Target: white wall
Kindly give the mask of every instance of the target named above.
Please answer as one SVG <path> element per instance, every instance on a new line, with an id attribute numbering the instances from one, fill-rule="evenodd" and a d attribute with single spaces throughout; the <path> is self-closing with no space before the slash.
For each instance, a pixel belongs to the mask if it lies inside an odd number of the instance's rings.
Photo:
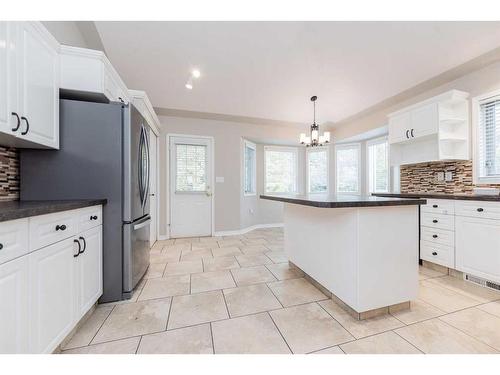
<path id="1" fill-rule="evenodd" d="M 84 48 L 89 48 L 88 44 L 87 44 L 83 35 L 77 25 L 75 21 L 43 21 L 42 23 L 58 42 L 62 44 Z"/>
<path id="2" fill-rule="evenodd" d="M 214 137 L 215 177 L 224 177 L 224 183 L 216 183 L 214 189 L 215 211 L 215 231 L 226 231 L 239 230 L 257 224 L 278 223 L 282 222 L 282 204 L 278 202 L 264 201 L 257 196 L 263 191 L 263 145 L 273 140 L 277 142 L 293 145 L 298 143 L 298 137 L 302 129 L 291 126 L 259 125 L 228 121 L 166 116 L 160 116 L 161 127 L 160 136 L 160 201 L 159 234 L 164 237 L 167 233 L 167 219 L 168 207 L 166 173 L 168 167 L 166 161 L 167 143 L 167 134 L 181 134 L 210 136 Z M 247 139 L 257 144 L 257 195 L 253 197 L 247 197 L 243 196 L 242 179 L 242 172 L 243 158 L 242 147 L 243 139 Z M 305 150 L 300 146 L 299 157 L 299 188 L 303 193 L 305 184 L 304 165 Z"/>

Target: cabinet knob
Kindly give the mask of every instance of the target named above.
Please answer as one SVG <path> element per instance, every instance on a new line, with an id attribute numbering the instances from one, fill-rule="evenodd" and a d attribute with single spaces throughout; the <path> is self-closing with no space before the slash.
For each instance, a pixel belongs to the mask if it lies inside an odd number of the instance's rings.
<path id="1" fill-rule="evenodd" d="M 413 136 L 414 138 L 414 129 L 411 129 L 410 133 L 412 138 Z"/>
<path id="2" fill-rule="evenodd" d="M 56 225 L 56 226 L 55 230 L 57 231 L 62 230 L 62 231 L 66 230 L 67 226 L 66 228 L 66 225 L 62 224 L 64 225 Z"/>
<path id="3" fill-rule="evenodd" d="M 0 243 L 0 250 L 4 249 L 3 248 L 3 244 Z"/>
<path id="4" fill-rule="evenodd" d="M 436 208 L 438 208 L 438 206 L 439 205 L 435 204 L 431 207 Z"/>
<path id="5" fill-rule="evenodd" d="M 26 126 L 26 130 L 20 133 L 22 135 L 26 135 L 29 131 L 30 127 L 28 119 L 26 117 L 22 116 L 21 118 L 24 122 L 25 120 Z"/>
<path id="6" fill-rule="evenodd" d="M 437 255 L 437 252 L 432 252 L 432 255 L 435 256 Z"/>
<path id="7" fill-rule="evenodd" d="M 17 118 L 17 122 L 15 127 L 10 130 L 14 131 L 17 131 L 19 129 L 20 125 L 20 119 L 19 115 L 15 112 L 10 113 Z"/>
<path id="8" fill-rule="evenodd" d="M 436 238 L 439 236 L 436 234 L 435 234 L 431 237 Z"/>
<path id="9" fill-rule="evenodd" d="M 483 212 L 485 210 L 482 208 L 477 208 L 478 213 L 479 212 Z"/>
<path id="10" fill-rule="evenodd" d="M 435 219 L 431 222 L 436 223 L 438 223 L 438 221 L 439 220 Z"/>
<path id="11" fill-rule="evenodd" d="M 90 220 L 97 220 L 98 218 L 98 216 L 94 215 L 92 216 L 90 216 Z"/>

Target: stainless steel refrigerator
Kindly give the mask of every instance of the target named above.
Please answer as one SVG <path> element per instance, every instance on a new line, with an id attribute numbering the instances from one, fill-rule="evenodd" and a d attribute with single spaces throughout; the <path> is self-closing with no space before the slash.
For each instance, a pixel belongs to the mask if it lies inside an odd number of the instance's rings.
<path id="1" fill-rule="evenodd" d="M 134 288 L 144 275 L 149 265 L 149 227 L 151 219 L 149 213 L 149 128 L 146 121 L 132 104 L 112 103 L 100 103 L 60 99 L 60 150 L 20 150 L 20 200 L 48 200 L 65 199 L 106 198 L 108 201 L 103 210 L 103 295 L 100 302 L 107 302 L 130 298 Z"/>

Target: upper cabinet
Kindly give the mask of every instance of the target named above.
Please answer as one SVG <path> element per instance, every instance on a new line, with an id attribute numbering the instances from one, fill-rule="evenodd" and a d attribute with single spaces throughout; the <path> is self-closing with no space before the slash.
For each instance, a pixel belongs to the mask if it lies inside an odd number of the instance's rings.
<path id="1" fill-rule="evenodd" d="M 117 101 L 128 103 L 130 99 L 127 88 L 116 71 L 103 52 L 89 49 L 66 46 L 61 46 L 61 82 L 60 86 L 65 96 L 78 96 L 84 98 L 86 97 L 92 100 Z"/>
<path id="2" fill-rule="evenodd" d="M 0 22 L 0 144 L 10 146 L 29 148 L 59 148 L 59 44 L 45 28 L 38 22 Z"/>
<path id="3" fill-rule="evenodd" d="M 389 142 L 391 146 L 391 164 L 396 165 L 445 160 L 468 160 L 470 155 L 468 93 L 456 90 L 450 91 L 389 115 Z"/>

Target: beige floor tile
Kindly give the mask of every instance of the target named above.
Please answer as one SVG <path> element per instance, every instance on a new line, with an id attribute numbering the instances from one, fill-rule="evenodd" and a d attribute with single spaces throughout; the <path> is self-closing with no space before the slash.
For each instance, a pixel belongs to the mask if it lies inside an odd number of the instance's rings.
<path id="1" fill-rule="evenodd" d="M 217 242 L 219 238 L 220 237 L 214 237 L 208 236 L 206 237 L 200 237 L 199 239 L 201 243 L 210 242 Z"/>
<path id="2" fill-rule="evenodd" d="M 422 300 L 432 305 L 445 312 L 452 312 L 480 304 L 480 301 L 455 292 L 447 288 L 442 287 L 434 283 L 432 283 L 428 280 L 420 281 L 418 299 Z"/>
<path id="3" fill-rule="evenodd" d="M 213 242 L 202 242 L 194 244 L 192 244 L 191 250 L 193 251 L 206 249 L 217 248 L 219 247 L 217 242 L 215 241 Z"/>
<path id="4" fill-rule="evenodd" d="M 192 250 L 188 252 L 182 254 L 180 260 L 182 261 L 199 260 L 207 258 L 213 258 L 211 249 L 203 249 L 199 250 Z"/>
<path id="5" fill-rule="evenodd" d="M 439 318 L 447 323 L 477 339 L 500 351 L 500 318 L 487 312 L 474 308 L 464 310 L 446 315 Z"/>
<path id="6" fill-rule="evenodd" d="M 239 240 L 234 240 L 230 239 L 232 240 L 226 240 L 218 241 L 219 246 L 220 248 L 229 247 L 238 247 L 246 245 L 241 241 Z"/>
<path id="7" fill-rule="evenodd" d="M 168 330 L 172 329 L 195 325 L 229 318 L 223 296 L 221 291 L 212 291 L 190 295 L 173 297 L 171 310 L 168 325 Z"/>
<path id="8" fill-rule="evenodd" d="M 399 320 L 406 324 L 412 324 L 417 322 L 426 320 L 440 316 L 446 313 L 437 308 L 423 301 L 419 300 L 411 301 L 410 310 L 402 310 L 391 314 Z"/>
<path id="9" fill-rule="evenodd" d="M 282 308 L 281 304 L 279 302 L 268 287 L 264 284 L 258 284 L 228 289 L 223 290 L 226 303 L 231 317 L 235 317 L 245 315 Z"/>
<path id="10" fill-rule="evenodd" d="M 164 252 L 160 253 L 150 254 L 150 264 L 164 264 L 170 262 L 178 262 L 180 258 L 181 250 L 173 250 L 175 251 L 168 252 Z"/>
<path id="11" fill-rule="evenodd" d="M 285 307 L 327 299 L 327 297 L 304 278 L 292 279 L 270 283 L 268 285 L 279 300 Z"/>
<path id="12" fill-rule="evenodd" d="M 190 293 L 190 275 L 179 275 L 177 276 L 167 276 L 163 278 L 148 279 L 137 301 L 139 301 L 169 297 L 179 295 L 185 295 Z"/>
<path id="13" fill-rule="evenodd" d="M 236 285 L 231 274 L 229 270 L 223 270 L 221 271 L 214 271 L 195 274 L 191 274 L 191 293 L 196 293 L 209 291 L 235 287 Z"/>
<path id="14" fill-rule="evenodd" d="M 235 257 L 233 256 L 226 256 L 224 257 L 218 257 L 210 259 L 203 259 L 203 263 L 204 271 L 206 272 L 222 270 L 228 270 L 238 268 L 240 267 Z"/>
<path id="15" fill-rule="evenodd" d="M 500 299 L 500 292 L 489 289 L 472 283 L 467 281 L 463 280 L 450 276 L 444 276 L 446 277 L 435 278 L 427 280 L 429 283 L 433 283 L 479 301 L 483 303 L 494 301 Z"/>
<path id="16" fill-rule="evenodd" d="M 275 263 L 279 264 L 280 263 L 288 263 L 288 258 L 283 251 L 271 251 L 264 254 L 268 257 Z"/>
<path id="17" fill-rule="evenodd" d="M 364 320 L 356 320 L 337 304 L 331 300 L 318 302 L 323 308 L 357 339 L 391 330 L 405 325 L 392 316 L 388 314 Z"/>
<path id="18" fill-rule="evenodd" d="M 284 251 L 284 245 L 280 244 L 269 244 L 265 245 L 270 251 Z"/>
<path id="19" fill-rule="evenodd" d="M 494 302 L 493 302 L 477 306 L 477 308 L 483 311 L 485 311 L 496 316 L 500 317 L 500 301 L 496 301 Z"/>
<path id="20" fill-rule="evenodd" d="M 166 263 L 159 263 L 155 264 L 150 264 L 146 273 L 144 277 L 145 279 L 156 278 L 162 277 L 163 274 L 166 266 Z"/>
<path id="21" fill-rule="evenodd" d="M 181 244 L 188 243 L 190 244 L 200 242 L 200 238 L 198 237 L 191 237 L 187 238 L 181 238 L 175 239 L 175 244 Z"/>
<path id="22" fill-rule="evenodd" d="M 163 248 L 162 253 L 178 253 L 176 252 L 187 250 L 191 250 L 192 245 L 189 243 L 184 243 L 182 244 L 173 245 L 165 246 Z"/>
<path id="23" fill-rule="evenodd" d="M 421 266 L 419 266 L 419 279 L 422 280 L 432 278 L 445 276 L 446 274 L 432 269 Z"/>
<path id="24" fill-rule="evenodd" d="M 238 286 L 241 286 L 276 281 L 276 279 L 270 271 L 264 266 L 255 266 L 257 267 L 252 267 L 235 269 L 231 271 Z"/>
<path id="25" fill-rule="evenodd" d="M 268 243 L 268 241 L 264 238 L 256 238 L 252 239 L 246 239 L 242 241 L 245 245 L 264 245 Z"/>
<path id="26" fill-rule="evenodd" d="M 94 338 L 92 343 L 99 343 L 109 341 L 140 335 L 157 332 L 165 330 L 167 322 L 171 300 L 169 297 L 165 299 L 161 299 L 124 304 L 115 306 L 115 307 Z"/>
<path id="27" fill-rule="evenodd" d="M 288 263 L 279 263 L 277 264 L 267 265 L 266 267 L 269 269 L 278 280 L 285 280 L 289 279 L 300 278 L 304 276 L 303 272 L 295 268 L 290 267 Z"/>
<path id="28" fill-rule="evenodd" d="M 241 255 L 243 253 L 238 249 L 240 248 L 233 246 L 229 246 L 231 247 L 212 248 L 212 253 L 214 257 L 224 257 L 237 255 Z"/>
<path id="29" fill-rule="evenodd" d="M 345 329 L 328 314 L 316 303 L 309 304 L 291 307 L 269 312 L 272 318 L 294 354 L 295 353 L 308 353 L 350 341 L 354 339 Z"/>
<path id="30" fill-rule="evenodd" d="M 423 353 L 398 335 L 391 331 L 368 337 L 341 345 L 341 349 L 347 354 L 418 354 Z"/>
<path id="31" fill-rule="evenodd" d="M 262 254 L 252 254 L 250 255 L 237 255 L 236 258 L 238 261 L 241 267 L 250 267 L 254 266 L 272 264 L 273 262 L 266 255 Z"/>
<path id="32" fill-rule="evenodd" d="M 192 261 L 184 261 L 173 263 L 167 263 L 167 265 L 164 272 L 164 276 L 182 275 L 194 273 L 198 273 L 203 272 L 203 265 L 201 260 L 194 260 Z"/>
<path id="33" fill-rule="evenodd" d="M 343 355 L 345 354 L 341 349 L 339 346 L 334 346 L 329 348 L 328 348 L 309 353 L 312 354 L 328 354 L 337 355 L 341 354 Z"/>
<path id="34" fill-rule="evenodd" d="M 240 247 L 240 249 L 245 255 L 260 254 L 267 252 L 269 252 L 269 249 L 266 247 L 262 245 L 247 245 L 249 246 L 244 246 Z"/>
<path id="35" fill-rule="evenodd" d="M 86 346 L 81 348 L 70 350 L 63 351 L 62 354 L 135 354 L 140 340 L 140 336 L 131 338 L 103 343 L 94 345 Z"/>
<path id="36" fill-rule="evenodd" d="M 256 314 L 212 323 L 215 354 L 287 354 L 291 352 L 271 319 L 267 313 Z"/>
<path id="37" fill-rule="evenodd" d="M 89 345 L 95 335 L 104 322 L 111 312 L 114 306 L 98 306 L 94 311 L 88 318 L 79 328 L 68 342 L 62 346 L 63 350 L 71 349 Z"/>
<path id="38" fill-rule="evenodd" d="M 439 318 L 429 320 L 395 330 L 396 333 L 425 353 L 434 354 L 467 354 L 496 353 L 494 349 L 440 320 Z"/>
<path id="39" fill-rule="evenodd" d="M 177 329 L 149 335 L 144 335 L 141 340 L 137 353 L 140 354 L 211 354 L 213 353 L 211 332 L 209 323 L 196 326 Z"/>

